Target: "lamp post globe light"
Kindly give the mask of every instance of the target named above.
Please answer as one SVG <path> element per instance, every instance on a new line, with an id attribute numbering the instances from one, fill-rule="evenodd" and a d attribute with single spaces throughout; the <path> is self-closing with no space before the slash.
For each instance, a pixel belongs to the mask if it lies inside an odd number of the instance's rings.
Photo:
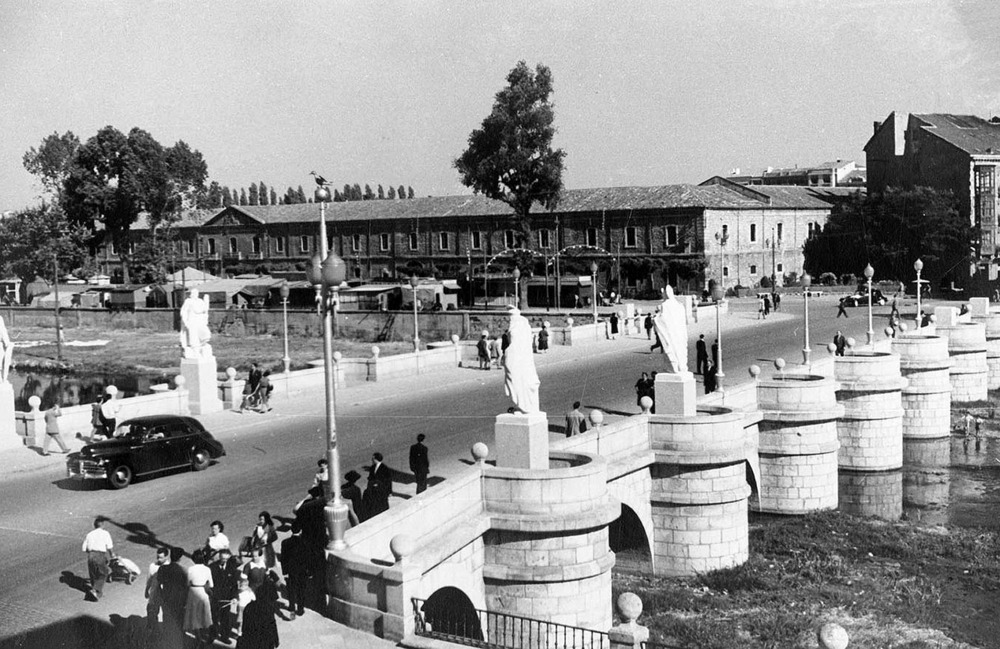
<path id="1" fill-rule="evenodd" d="M 718 348 L 718 354 L 716 372 L 716 389 L 723 393 L 723 383 L 725 376 L 723 369 L 723 347 L 721 329 L 721 324 L 720 309 L 725 293 L 720 284 L 716 284 L 713 289 L 712 295 L 716 308 L 716 340 Z"/>
<path id="2" fill-rule="evenodd" d="M 333 322 L 337 305 L 336 292 L 346 279 L 346 267 L 343 260 L 333 251 L 327 252 L 327 242 L 325 216 L 325 205 L 331 195 L 324 183 L 315 192 L 316 201 L 320 203 L 319 244 L 319 254 L 313 257 L 307 271 L 307 279 L 316 289 L 318 311 L 323 320 L 323 337 L 326 414 L 328 477 L 328 492 L 333 496 L 323 509 L 327 528 L 329 550 L 341 550 L 348 547 L 344 538 L 348 525 L 348 507 L 341 497 L 341 472 L 335 414 L 335 384 L 332 343 L 333 335 Z"/>
<path id="3" fill-rule="evenodd" d="M 592 274 L 592 295 L 593 315 L 593 319 L 595 327 L 595 339 L 599 339 L 598 329 L 597 325 L 598 321 L 597 294 L 597 276 L 598 266 L 596 262 L 592 262 L 590 269 Z"/>
<path id="4" fill-rule="evenodd" d="M 921 275 L 923 264 L 922 260 L 918 258 L 914 263 L 913 267 L 916 273 L 916 314 L 915 323 L 917 331 L 921 328 L 922 324 L 921 297 L 922 292 Z"/>
<path id="5" fill-rule="evenodd" d="M 283 322 L 283 334 L 284 332 L 283 349 L 284 353 L 283 358 L 284 372 L 287 374 L 290 370 L 290 361 L 288 339 L 288 328 L 287 309 L 288 299 L 290 292 L 289 286 L 286 279 L 281 285 L 279 291 L 282 300 Z"/>
<path id="6" fill-rule="evenodd" d="M 414 329 L 414 334 L 413 339 L 415 352 L 419 353 L 419 329 L 418 318 L 417 295 L 417 288 L 419 284 L 419 281 L 415 274 L 410 276 L 409 284 L 413 292 L 413 307 Z"/>
<path id="7" fill-rule="evenodd" d="M 812 278 L 808 273 L 803 273 L 800 283 L 803 289 L 804 307 L 804 334 L 803 359 L 804 365 L 811 366 L 810 360 L 811 352 L 809 338 L 809 287 L 811 286 Z"/>
<path id="8" fill-rule="evenodd" d="M 869 347 L 873 347 L 874 341 L 874 336 L 872 316 L 872 279 L 874 274 L 874 270 L 870 263 L 865 267 L 863 272 L 866 279 L 868 306 L 868 318 L 867 343 Z"/>

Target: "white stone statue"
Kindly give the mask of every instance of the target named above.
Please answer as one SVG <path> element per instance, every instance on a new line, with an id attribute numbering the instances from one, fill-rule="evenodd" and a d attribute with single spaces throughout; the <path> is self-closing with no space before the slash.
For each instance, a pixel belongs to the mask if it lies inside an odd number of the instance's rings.
<path id="1" fill-rule="evenodd" d="M 13 343 L 10 338 L 2 316 L 0 316 L 0 383 L 4 383 L 9 382 L 9 376 L 12 364 L 13 350 Z"/>
<path id="2" fill-rule="evenodd" d="M 668 285 L 665 289 L 665 298 L 653 320 L 654 327 L 660 344 L 660 349 L 667 357 L 669 367 L 666 372 L 675 374 L 688 373 L 688 367 L 687 356 L 688 340 L 685 309 L 682 303 L 675 298 L 672 287 Z"/>
<path id="3" fill-rule="evenodd" d="M 180 314 L 182 325 L 180 336 L 180 341 L 184 358 L 211 357 L 212 353 L 211 347 L 208 343 L 211 338 L 211 333 L 209 325 L 209 316 L 210 300 L 208 294 L 200 299 L 198 288 L 192 288 L 189 292 L 189 296 L 182 306 Z"/>
<path id="4" fill-rule="evenodd" d="M 506 394 L 512 399 L 515 409 L 523 413 L 540 412 L 538 391 L 540 383 L 534 363 L 532 345 L 533 336 L 529 322 L 516 307 L 510 311 L 510 323 L 508 331 L 509 343 L 504 351 L 503 362 Z"/>

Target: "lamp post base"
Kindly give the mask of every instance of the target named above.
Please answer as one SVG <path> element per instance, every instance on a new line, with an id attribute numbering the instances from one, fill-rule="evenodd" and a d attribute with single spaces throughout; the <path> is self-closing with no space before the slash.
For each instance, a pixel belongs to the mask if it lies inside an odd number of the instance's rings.
<path id="1" fill-rule="evenodd" d="M 811 365 L 811 350 L 808 348 L 803 348 L 802 352 L 803 356 L 803 364 L 808 366 Z"/>
<path id="2" fill-rule="evenodd" d="M 349 528 L 348 507 L 344 501 L 335 498 L 324 506 L 324 515 L 326 523 L 328 535 L 328 540 L 327 549 L 333 551 L 345 550 L 348 546 L 344 538 L 346 530 Z"/>
<path id="3" fill-rule="evenodd" d="M 290 358 L 286 356 L 282 359 L 284 368 L 284 373 L 286 374 L 290 372 Z"/>

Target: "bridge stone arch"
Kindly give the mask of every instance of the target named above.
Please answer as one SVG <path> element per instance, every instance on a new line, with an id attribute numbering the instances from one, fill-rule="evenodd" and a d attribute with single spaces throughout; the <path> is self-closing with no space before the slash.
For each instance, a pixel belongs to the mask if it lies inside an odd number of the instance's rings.
<path id="1" fill-rule="evenodd" d="M 652 564 L 656 560 L 653 546 L 654 532 L 650 496 L 652 482 L 646 465 L 640 470 L 627 473 L 608 482 L 608 492 L 621 503 L 621 516 L 614 522 L 609 530 L 609 536 L 616 527 L 623 532 L 622 528 L 626 523 L 634 532 L 634 526 L 638 524 L 644 537 L 646 551 Z M 615 552 L 615 547 L 610 548 Z"/>
<path id="2" fill-rule="evenodd" d="M 476 608 L 470 598 L 460 589 L 450 586 L 446 586 L 435 591 L 425 600 L 422 609 L 424 619 L 434 631 L 482 642 L 486 639 Z"/>

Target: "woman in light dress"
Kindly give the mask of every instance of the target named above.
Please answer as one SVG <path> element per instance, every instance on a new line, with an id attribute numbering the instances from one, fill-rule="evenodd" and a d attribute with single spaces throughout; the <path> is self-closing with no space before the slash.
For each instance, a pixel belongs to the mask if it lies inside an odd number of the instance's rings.
<path id="1" fill-rule="evenodd" d="M 203 550 L 199 549 L 194 552 L 192 557 L 195 564 L 187 570 L 188 592 L 185 608 L 183 629 L 193 633 L 199 647 L 211 646 L 212 636 L 211 594 L 214 585 L 210 568 L 206 565 L 205 554 Z"/>
<path id="2" fill-rule="evenodd" d="M 257 524 L 255 527 L 251 536 L 251 549 L 262 549 L 267 568 L 273 568 L 276 564 L 275 554 L 273 543 L 277 540 L 277 536 L 272 518 L 268 511 L 262 511 L 259 515 Z"/>

